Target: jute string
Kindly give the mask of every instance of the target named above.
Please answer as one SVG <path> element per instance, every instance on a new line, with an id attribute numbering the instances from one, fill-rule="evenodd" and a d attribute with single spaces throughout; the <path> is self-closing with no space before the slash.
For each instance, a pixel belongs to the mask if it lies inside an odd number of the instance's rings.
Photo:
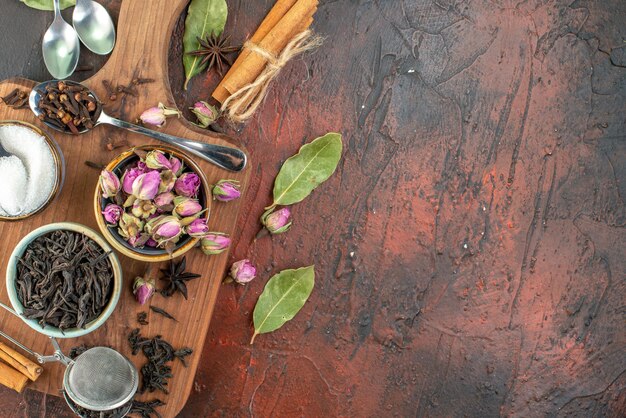
<path id="1" fill-rule="evenodd" d="M 264 69 L 254 82 L 244 86 L 235 92 L 223 102 L 221 109 L 224 114 L 232 121 L 237 123 L 246 121 L 252 116 L 263 101 L 267 93 L 268 87 L 271 82 L 290 59 L 306 51 L 316 48 L 322 44 L 322 38 L 316 35 L 310 30 L 305 30 L 293 38 L 285 47 L 278 57 L 254 43 L 249 41 L 244 44 L 244 48 L 260 55 L 268 61 Z"/>

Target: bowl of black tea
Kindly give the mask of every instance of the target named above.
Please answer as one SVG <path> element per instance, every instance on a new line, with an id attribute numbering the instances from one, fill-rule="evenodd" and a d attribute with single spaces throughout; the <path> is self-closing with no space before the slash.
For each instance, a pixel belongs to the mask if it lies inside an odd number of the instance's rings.
<path id="1" fill-rule="evenodd" d="M 17 245 L 8 261 L 6 282 L 9 299 L 14 309 L 28 326 L 50 337 L 65 338 L 74 338 L 90 333 L 102 325 L 113 312 L 120 296 L 122 284 L 122 271 L 119 260 L 106 240 L 91 229 L 76 223 L 63 222 L 43 226 L 26 235 Z"/>

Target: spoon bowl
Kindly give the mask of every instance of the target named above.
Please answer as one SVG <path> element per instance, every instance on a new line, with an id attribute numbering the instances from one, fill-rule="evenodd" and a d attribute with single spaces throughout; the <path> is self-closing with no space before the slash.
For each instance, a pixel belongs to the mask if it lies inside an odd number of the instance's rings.
<path id="1" fill-rule="evenodd" d="M 156 131 L 109 116 L 103 110 L 99 114 L 93 128 L 101 124 L 108 124 L 150 137 L 170 145 L 174 146 L 227 170 L 237 172 L 243 170 L 247 163 L 247 157 L 245 153 L 237 148 L 205 143 L 188 139 L 182 138 Z M 29 96 L 29 105 L 34 114 L 45 124 L 54 130 L 68 134 L 72 133 L 44 120 L 45 113 L 39 106 L 40 99 L 47 91 L 45 87 L 58 81 L 51 80 L 36 85 L 32 90 Z M 102 104 L 91 90 L 79 83 L 65 79 L 64 83 L 69 86 L 81 86 L 89 91 L 88 95 L 95 99 L 99 109 L 102 110 Z M 77 131 L 78 135 L 92 130 L 83 126 Z"/>
<path id="2" fill-rule="evenodd" d="M 53 77 L 59 79 L 65 78 L 69 76 L 73 73 L 77 66 L 80 52 L 80 43 L 76 32 L 73 27 L 64 20 L 60 13 L 59 0 L 54 0 L 55 17 L 52 23 L 44 35 L 42 45 L 42 51 L 45 64 L 48 70 Z"/>
<path id="3" fill-rule="evenodd" d="M 97 54 L 102 55 L 109 54 L 113 49 L 116 37 L 115 28 L 112 20 L 106 9 L 100 4 L 92 0 L 77 0 L 73 13 L 73 25 L 81 41 L 88 49 Z"/>

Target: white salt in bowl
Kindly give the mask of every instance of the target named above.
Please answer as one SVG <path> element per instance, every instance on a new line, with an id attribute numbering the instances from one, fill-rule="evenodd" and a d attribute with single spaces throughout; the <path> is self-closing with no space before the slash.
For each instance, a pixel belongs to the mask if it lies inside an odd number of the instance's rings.
<path id="1" fill-rule="evenodd" d="M 20 141 L 19 146 L 15 145 L 15 150 L 5 146 L 6 151 L 12 154 L 27 152 L 29 144 L 37 146 L 38 150 L 45 149 L 47 153 L 49 151 L 51 159 L 47 155 L 43 156 L 39 156 L 42 162 L 47 161 L 53 167 L 54 171 L 51 176 L 52 180 L 49 184 L 43 186 L 44 190 L 41 195 L 36 196 L 33 200 L 36 204 L 31 209 L 17 215 L 11 215 L 6 212 L 0 207 L 0 221 L 20 221 L 41 212 L 53 201 L 60 191 L 64 182 L 65 166 L 63 155 L 57 143 L 50 134 L 33 125 L 22 121 L 10 120 L 0 121 L 0 142 L 3 135 L 12 134 L 11 139 L 15 141 Z M 0 177 L 6 182 L 8 173 L 0 172 Z M 35 137 L 43 139 L 44 146 L 36 142 Z"/>

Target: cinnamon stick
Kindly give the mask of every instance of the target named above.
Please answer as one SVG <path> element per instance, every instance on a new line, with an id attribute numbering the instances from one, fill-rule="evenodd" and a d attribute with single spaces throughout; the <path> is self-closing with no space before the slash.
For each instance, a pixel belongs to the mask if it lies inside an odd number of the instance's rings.
<path id="1" fill-rule="evenodd" d="M 0 358 L 15 369 L 27 376 L 30 380 L 34 381 L 37 380 L 43 371 L 42 367 L 11 348 L 3 343 L 0 342 Z"/>
<path id="2" fill-rule="evenodd" d="M 318 0 L 278 0 L 249 41 L 255 44 L 260 48 L 274 55 L 278 55 L 295 35 L 307 29 L 313 21 L 312 17 L 317 9 Z M 266 58 L 244 47 L 240 55 L 212 95 L 218 102 L 224 102 L 229 96 L 242 87 L 254 81 L 263 70 L 267 63 Z"/>
<path id="3" fill-rule="evenodd" d="M 0 384 L 3 385 L 20 393 L 22 392 L 28 381 L 28 377 L 16 370 L 9 366 L 5 364 L 0 362 Z"/>

